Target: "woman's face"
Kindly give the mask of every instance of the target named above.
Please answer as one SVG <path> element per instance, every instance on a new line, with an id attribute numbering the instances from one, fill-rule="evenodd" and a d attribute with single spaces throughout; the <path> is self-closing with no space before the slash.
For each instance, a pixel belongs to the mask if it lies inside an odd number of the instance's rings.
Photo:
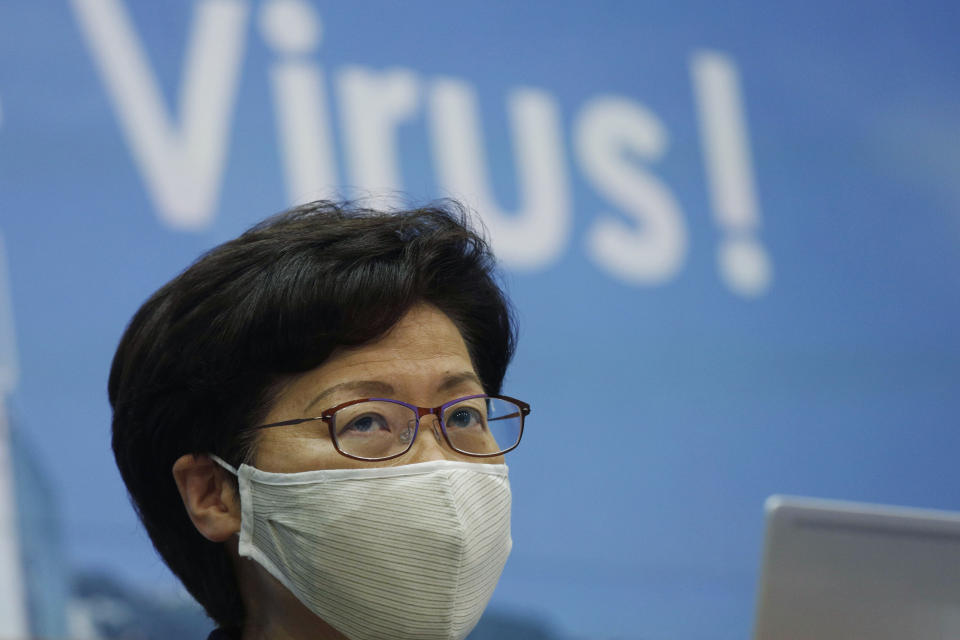
<path id="1" fill-rule="evenodd" d="M 445 314 L 432 305 L 420 304 L 411 308 L 387 334 L 377 341 L 355 348 L 338 350 L 321 366 L 297 377 L 281 391 L 265 419 L 267 423 L 320 415 L 324 410 L 348 401 L 368 397 L 390 398 L 423 407 L 435 407 L 456 398 L 485 393 L 471 362 L 467 348 L 457 328 Z M 391 466 L 443 459 L 477 462 L 502 463 L 504 458 L 474 458 L 455 452 L 439 434 L 436 416 L 421 417 L 419 433 L 410 451 L 400 457 L 380 462 L 370 462 L 351 459 L 337 452 L 331 440 L 325 423 L 318 421 L 301 425 L 277 427 L 260 430 L 255 445 L 254 466 L 265 471 L 290 473 L 309 470 L 375 466 Z"/>

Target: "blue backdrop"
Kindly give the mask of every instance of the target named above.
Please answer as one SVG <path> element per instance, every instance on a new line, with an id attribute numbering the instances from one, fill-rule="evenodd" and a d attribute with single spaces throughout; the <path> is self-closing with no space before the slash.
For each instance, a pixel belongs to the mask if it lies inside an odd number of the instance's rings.
<path id="1" fill-rule="evenodd" d="M 69 567 L 105 570 L 143 588 L 171 590 L 173 582 L 136 522 L 110 454 L 106 378 L 112 354 L 128 319 L 148 295 L 205 250 L 291 203 L 334 194 L 416 202 L 454 194 L 477 208 L 494 238 L 521 324 L 520 348 L 504 389 L 534 406 L 524 444 L 510 458 L 514 497 L 514 549 L 492 606 L 540 618 L 566 637 L 743 639 L 751 628 L 762 537 L 762 501 L 773 492 L 960 509 L 956 460 L 960 398 L 960 10 L 949 2 L 665 3 L 599 2 L 306 2 L 299 0 L 5 2 L 0 8 L 0 229 L 5 247 L 20 375 L 7 403 L 57 494 Z"/>

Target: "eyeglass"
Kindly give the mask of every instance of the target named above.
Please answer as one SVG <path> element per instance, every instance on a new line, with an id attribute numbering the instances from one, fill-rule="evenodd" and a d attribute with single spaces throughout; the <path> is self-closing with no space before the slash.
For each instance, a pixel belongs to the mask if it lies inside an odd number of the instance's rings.
<path id="1" fill-rule="evenodd" d="M 327 425 L 330 438 L 339 453 L 349 458 L 366 461 L 381 461 L 398 457 L 410 450 L 417 436 L 421 418 L 427 415 L 437 415 L 440 429 L 447 444 L 455 451 L 472 457 L 492 457 L 501 455 L 516 448 L 522 436 L 525 418 L 531 411 L 529 404 L 509 396 L 472 395 L 455 399 L 437 407 L 421 407 L 396 400 L 380 398 L 367 398 L 348 401 L 325 410 L 320 416 L 282 421 L 253 427 L 259 429 L 305 424 L 309 426 L 322 422 Z"/>

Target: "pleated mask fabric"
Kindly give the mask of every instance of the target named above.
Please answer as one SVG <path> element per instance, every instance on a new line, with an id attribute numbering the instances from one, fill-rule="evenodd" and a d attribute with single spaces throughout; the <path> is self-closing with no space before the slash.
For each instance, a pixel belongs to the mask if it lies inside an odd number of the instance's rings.
<path id="1" fill-rule="evenodd" d="M 244 464 L 237 470 L 216 457 L 219 464 L 239 475 L 242 514 L 239 553 L 259 563 L 319 617 L 352 640 L 463 640 L 476 625 L 492 594 L 511 549 L 510 522 L 511 495 L 506 465 L 439 460 L 394 467 L 324 470 L 286 474 L 265 472 Z"/>

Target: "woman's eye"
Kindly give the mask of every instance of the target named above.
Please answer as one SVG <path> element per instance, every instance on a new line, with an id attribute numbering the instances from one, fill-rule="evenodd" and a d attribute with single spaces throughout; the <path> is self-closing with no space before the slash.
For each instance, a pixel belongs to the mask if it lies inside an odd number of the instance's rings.
<path id="1" fill-rule="evenodd" d="M 386 420 L 382 416 L 371 414 L 358 417 L 352 420 L 341 428 L 338 433 L 342 435 L 374 433 L 379 430 L 389 430 Z"/>
<path id="2" fill-rule="evenodd" d="M 462 429 L 477 426 L 482 426 L 483 422 L 481 415 L 477 410 L 470 408 L 457 408 L 446 418 L 446 423 L 448 427 Z"/>

